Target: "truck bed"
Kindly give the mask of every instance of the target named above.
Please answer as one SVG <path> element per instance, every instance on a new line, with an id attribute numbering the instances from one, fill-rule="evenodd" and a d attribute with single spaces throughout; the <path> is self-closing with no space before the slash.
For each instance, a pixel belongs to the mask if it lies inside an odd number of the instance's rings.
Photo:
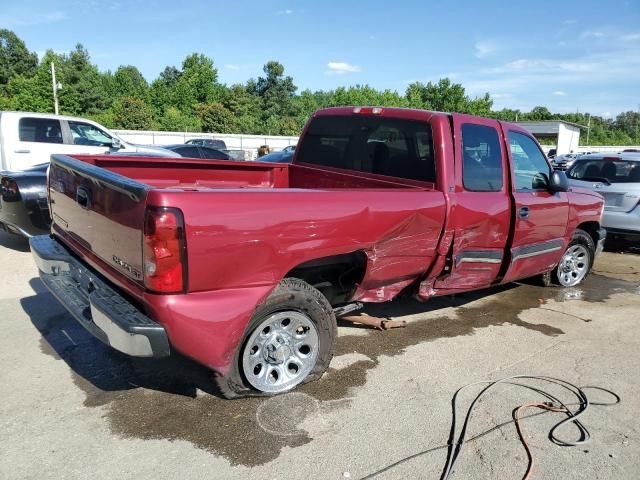
<path id="1" fill-rule="evenodd" d="M 328 188 L 406 188 L 417 187 L 417 183 L 410 180 L 399 182 L 390 181 L 373 174 L 365 174 L 361 172 L 354 174 L 326 167 L 318 168 L 313 166 L 280 164 L 261 162 L 237 162 L 181 158 L 169 159 L 149 157 L 132 157 L 103 155 L 99 156 L 78 155 L 73 158 L 135 180 L 152 188 L 163 189 L 199 190 L 249 188 L 292 188 L 305 189 Z M 419 187 L 424 190 L 424 183 Z"/>
<path id="2" fill-rule="evenodd" d="M 374 175 L 345 173 L 334 169 L 300 165 L 218 162 L 203 160 L 54 155 L 51 162 L 50 183 L 53 233 L 111 281 L 139 299 L 144 295 L 142 250 L 145 213 L 149 208 L 175 207 L 181 211 L 185 224 L 189 292 L 274 285 L 292 269 L 314 258 L 360 252 L 370 257 L 367 277 L 362 281 L 360 298 L 372 301 L 385 301 L 431 266 L 437 248 L 446 210 L 443 192 L 415 185 L 379 179 Z"/>

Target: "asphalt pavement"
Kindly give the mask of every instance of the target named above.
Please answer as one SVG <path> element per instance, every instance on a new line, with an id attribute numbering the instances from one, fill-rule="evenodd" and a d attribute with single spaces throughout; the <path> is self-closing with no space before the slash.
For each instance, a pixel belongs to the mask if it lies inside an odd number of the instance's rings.
<path id="1" fill-rule="evenodd" d="M 575 384 L 601 386 L 617 393 L 622 401 L 614 406 L 591 406 L 581 420 L 591 433 L 591 442 L 575 447 L 557 446 L 548 439 L 549 428 L 564 418 L 562 413 L 546 413 L 526 418 L 521 424 L 535 460 L 533 479 L 635 479 L 640 477 L 640 260 L 639 254 L 604 252 L 584 286 L 568 289 L 548 289 L 525 283 L 420 303 L 406 299 L 368 308 L 368 314 L 408 320 L 407 328 L 381 332 L 341 322 L 332 366 L 321 380 L 284 395 L 265 399 L 224 400 L 217 397 L 208 370 L 183 357 L 158 361 L 128 358 L 101 344 L 76 323 L 43 287 L 25 241 L 0 232 L 0 478 L 5 479 L 245 479 L 439 478 L 447 456 L 446 444 L 451 428 L 451 399 L 456 390 L 466 384 L 521 374 L 559 377 Z M 507 384 L 496 386 L 479 402 L 469 425 L 467 439 L 486 433 L 466 443 L 450 479 L 520 479 L 527 467 L 527 456 L 511 420 L 514 409 L 522 404 L 546 400 L 534 391 Z M 546 382 L 534 383 L 573 403 L 570 393 Z M 466 389 L 459 398 L 461 412 L 482 386 Z M 592 402 L 609 402 L 612 398 L 604 391 L 585 390 Z M 556 433 L 568 442 L 581 436 L 571 424 Z"/>

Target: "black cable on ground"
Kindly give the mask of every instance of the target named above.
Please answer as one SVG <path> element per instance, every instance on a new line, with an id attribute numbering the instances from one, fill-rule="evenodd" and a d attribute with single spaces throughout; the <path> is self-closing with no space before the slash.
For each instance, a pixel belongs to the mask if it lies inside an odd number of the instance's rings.
<path id="1" fill-rule="evenodd" d="M 446 445 L 440 445 L 404 458 L 364 477 L 363 480 L 372 478 L 405 462 L 422 455 L 446 448 L 448 452 L 441 476 L 441 480 L 448 480 L 453 472 L 453 469 L 461 454 L 465 444 L 488 434 L 505 425 L 516 423 L 519 435 L 529 459 L 529 464 L 523 478 L 528 478 L 533 468 L 533 459 L 518 422 L 523 418 L 529 418 L 543 414 L 549 411 L 562 413 L 566 415 L 564 419 L 554 425 L 549 432 L 548 437 L 554 444 L 562 446 L 573 446 L 582 445 L 589 442 L 591 437 L 587 428 L 577 419 L 584 414 L 590 405 L 611 406 L 620 403 L 620 397 L 612 391 L 601 387 L 593 386 L 587 386 L 579 387 L 562 379 L 548 376 L 516 375 L 493 381 L 485 381 L 475 382 L 464 386 L 457 390 L 452 398 L 452 422 L 448 441 Z M 546 402 L 531 402 L 516 408 L 511 421 L 505 422 L 471 438 L 465 439 L 470 421 L 475 407 L 481 398 L 490 390 L 498 384 L 507 384 L 531 390 L 546 398 Z M 481 385 L 485 385 L 472 401 L 467 409 L 461 428 L 460 433 L 456 435 L 457 429 L 457 403 L 458 395 L 465 389 Z M 564 402 L 559 398 L 541 387 L 514 381 L 521 380 L 540 381 L 559 386 L 569 392 L 577 398 L 577 402 Z M 559 437 L 556 432 L 561 427 L 570 422 L 578 429 L 578 438 L 574 440 L 566 440 Z M 612 396 L 615 400 L 611 402 L 591 402 L 584 391 L 592 389 L 604 392 Z M 526 416 L 520 416 L 520 411 L 528 407 L 543 408 L 541 412 Z M 573 406 L 578 407 L 574 410 L 569 409 Z"/>

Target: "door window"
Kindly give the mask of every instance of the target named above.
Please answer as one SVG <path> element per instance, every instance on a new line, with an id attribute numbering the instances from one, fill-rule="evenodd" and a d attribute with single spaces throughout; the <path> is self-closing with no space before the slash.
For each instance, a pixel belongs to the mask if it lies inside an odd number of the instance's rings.
<path id="1" fill-rule="evenodd" d="M 19 120 L 19 140 L 26 142 L 53 143 L 59 144 L 63 143 L 60 121 L 55 119 L 41 118 L 34 118 L 26 117 Z"/>
<path id="2" fill-rule="evenodd" d="M 463 167 L 463 184 L 466 190 L 481 192 L 494 192 L 501 191 L 503 186 L 503 162 L 499 139 L 496 129 L 488 126 L 472 124 L 463 124 L 462 129 Z"/>
<path id="3" fill-rule="evenodd" d="M 550 167 L 545 157 L 534 140 L 530 137 L 521 133 L 509 131 L 509 141 L 512 159 L 514 164 L 516 191 L 546 190 L 548 187 L 550 172 Z"/>
<path id="4" fill-rule="evenodd" d="M 93 125 L 84 122 L 68 121 L 69 126 L 73 140 L 74 145 L 94 146 L 98 147 L 111 146 L 112 142 L 111 136 Z"/>

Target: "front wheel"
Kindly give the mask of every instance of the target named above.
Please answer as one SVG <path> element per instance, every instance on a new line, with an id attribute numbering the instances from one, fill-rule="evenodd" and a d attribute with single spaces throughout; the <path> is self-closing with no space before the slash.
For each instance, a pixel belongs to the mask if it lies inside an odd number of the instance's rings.
<path id="1" fill-rule="evenodd" d="M 542 279 L 545 286 L 558 285 L 564 287 L 573 287 L 579 285 L 586 278 L 592 267 L 595 256 L 595 244 L 591 236 L 583 230 L 577 229 L 574 234 L 558 265 L 551 271 L 543 274 Z"/>

